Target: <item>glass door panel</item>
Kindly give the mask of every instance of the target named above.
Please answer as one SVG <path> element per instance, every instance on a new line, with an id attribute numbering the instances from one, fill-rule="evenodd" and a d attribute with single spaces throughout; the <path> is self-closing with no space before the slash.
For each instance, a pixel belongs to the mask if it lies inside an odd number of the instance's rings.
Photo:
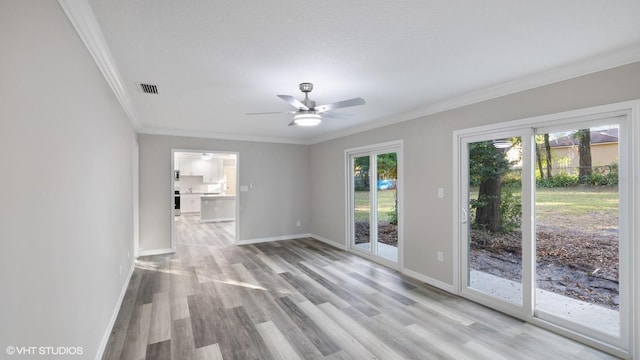
<path id="1" fill-rule="evenodd" d="M 398 201 L 399 197 L 398 182 L 400 146 L 386 146 L 378 148 L 374 147 L 366 150 L 360 150 L 356 153 L 347 154 L 349 161 L 349 170 L 350 184 L 348 189 L 350 205 L 350 247 L 374 260 L 393 267 L 399 264 L 400 242 Z"/>
<path id="2" fill-rule="evenodd" d="M 523 265 L 522 198 L 522 184 L 523 148 L 522 137 L 506 137 L 467 143 L 468 157 L 466 207 L 468 212 L 467 231 L 467 253 L 466 266 L 467 287 L 497 299 L 520 306 L 523 304 L 522 270 Z"/>
<path id="3" fill-rule="evenodd" d="M 537 181 L 535 201 L 536 267 L 536 297 L 535 308 L 537 316 L 552 315 L 552 321 L 572 323 L 614 336 L 620 336 L 619 251 L 620 247 L 619 216 L 620 199 L 618 183 L 618 175 L 620 127 L 617 123 L 595 127 L 575 128 L 564 131 L 546 131 L 536 134 L 536 175 Z"/>
<path id="4" fill-rule="evenodd" d="M 370 158 L 369 154 L 364 156 L 356 156 L 352 157 L 351 165 L 353 185 L 352 192 L 353 196 L 352 200 L 353 204 L 352 208 L 353 212 L 352 216 L 353 222 L 352 233 L 355 248 L 369 252 L 371 249 L 371 233 L 370 235 L 371 213 Z"/>
<path id="5" fill-rule="evenodd" d="M 397 227 L 398 223 L 397 200 L 397 152 L 390 152 L 375 155 L 376 163 L 376 168 L 377 188 L 375 196 L 376 200 L 376 229 L 375 234 L 376 254 L 381 257 L 397 262 L 398 258 L 398 231 Z"/>

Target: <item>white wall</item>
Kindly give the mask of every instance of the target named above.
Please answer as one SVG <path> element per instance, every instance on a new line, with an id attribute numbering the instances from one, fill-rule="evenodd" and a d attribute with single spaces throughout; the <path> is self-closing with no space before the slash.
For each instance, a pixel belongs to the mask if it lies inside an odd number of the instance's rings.
<path id="1" fill-rule="evenodd" d="M 171 149 L 211 151 L 227 151 L 238 152 L 239 180 L 241 185 L 254 184 L 249 192 L 238 192 L 240 204 L 240 219 L 239 240 L 252 240 L 308 233 L 310 228 L 309 155 L 309 146 L 298 145 L 222 140 L 199 138 L 140 134 L 140 248 L 145 251 L 170 248 L 171 238 L 172 205 L 171 184 L 172 180 Z M 296 220 L 301 220 L 301 227 L 296 226 Z"/>
<path id="2" fill-rule="evenodd" d="M 311 150 L 311 185 L 312 222 L 311 233 L 336 242 L 340 246 L 345 246 L 345 182 L 344 149 L 400 139 L 404 139 L 404 235 L 405 247 L 404 267 L 434 280 L 453 285 L 453 258 L 452 173 L 452 134 L 454 130 L 569 110 L 640 98 L 640 62 L 629 65 L 585 76 L 409 121 L 367 132 L 312 145 Z M 445 199 L 437 198 L 437 187 L 445 188 Z M 436 262 L 436 251 L 444 251 L 444 262 Z"/>
<path id="3" fill-rule="evenodd" d="M 0 11 L 0 152 L 1 156 L 0 195 L 0 289 L 0 350 L 4 359 L 6 346 L 83 346 L 83 358 L 94 358 L 106 330 L 133 261 L 132 149 L 136 135 L 97 67 L 57 2 L 37 0 L 3 0 Z"/>

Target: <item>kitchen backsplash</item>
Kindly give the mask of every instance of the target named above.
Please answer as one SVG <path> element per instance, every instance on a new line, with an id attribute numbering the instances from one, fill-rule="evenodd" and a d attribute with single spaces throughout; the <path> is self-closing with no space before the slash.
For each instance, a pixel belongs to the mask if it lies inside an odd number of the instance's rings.
<path id="1" fill-rule="evenodd" d="M 219 187 L 219 184 L 213 184 L 203 183 L 203 176 L 184 176 L 180 175 L 180 181 L 175 182 L 176 189 L 180 190 L 181 193 L 189 193 L 188 189 L 191 188 L 191 193 L 199 193 L 216 192 Z"/>

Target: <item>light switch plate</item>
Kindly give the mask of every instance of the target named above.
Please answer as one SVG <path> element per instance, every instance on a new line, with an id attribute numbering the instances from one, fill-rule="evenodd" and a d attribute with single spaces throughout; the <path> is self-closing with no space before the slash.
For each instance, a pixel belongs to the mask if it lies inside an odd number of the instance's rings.
<path id="1" fill-rule="evenodd" d="M 248 186 L 246 185 L 241 185 L 240 188 L 240 192 L 247 192 L 248 190 Z"/>

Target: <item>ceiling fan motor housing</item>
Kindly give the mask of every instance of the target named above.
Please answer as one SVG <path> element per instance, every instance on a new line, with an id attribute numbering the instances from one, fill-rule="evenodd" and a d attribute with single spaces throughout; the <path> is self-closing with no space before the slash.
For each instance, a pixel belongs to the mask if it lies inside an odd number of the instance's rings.
<path id="1" fill-rule="evenodd" d="M 313 91 L 313 85 L 312 83 L 304 82 L 305 83 L 300 83 L 299 86 L 300 90 L 305 94 L 305 98 L 301 101 L 309 110 L 313 110 L 314 109 L 316 104 L 315 101 L 310 100 L 308 96 L 309 92 Z M 299 109 L 302 110 L 304 109 Z"/>
<path id="2" fill-rule="evenodd" d="M 304 92 L 305 93 L 311 92 L 313 89 L 313 85 L 312 83 L 304 82 L 302 83 L 300 83 L 299 86 L 300 91 Z"/>

